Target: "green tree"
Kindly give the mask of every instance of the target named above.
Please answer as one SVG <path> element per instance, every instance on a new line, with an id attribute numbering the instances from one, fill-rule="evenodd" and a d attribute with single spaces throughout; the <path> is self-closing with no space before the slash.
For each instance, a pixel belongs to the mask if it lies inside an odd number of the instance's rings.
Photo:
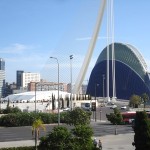
<path id="1" fill-rule="evenodd" d="M 7 104 L 7 108 L 11 106 L 9 106 L 10 102 L 10 99 L 8 98 Z"/>
<path id="2" fill-rule="evenodd" d="M 115 108 L 113 113 L 107 114 L 106 115 L 106 116 L 108 120 L 109 121 L 113 124 L 118 125 L 118 124 L 122 124 L 123 120 L 123 118 L 119 110 L 120 109 Z"/>
<path id="3" fill-rule="evenodd" d="M 73 137 L 74 148 L 78 150 L 84 150 L 82 149 L 87 150 L 91 150 L 95 147 L 93 147 L 93 143 L 91 137 L 93 136 L 93 132 L 92 128 L 86 125 L 77 125 L 73 130 L 72 128 L 72 132 L 74 136 Z"/>
<path id="4" fill-rule="evenodd" d="M 93 134 L 93 131 L 91 127 L 84 125 L 78 125 L 73 129 L 69 130 L 65 127 L 60 126 L 54 127 L 52 131 L 46 136 L 41 138 L 40 141 L 39 146 L 39 150 L 94 150 L 94 146 L 92 142 L 92 138 L 91 138 Z"/>
<path id="5" fill-rule="evenodd" d="M 67 102 L 67 107 L 69 107 L 69 97 L 66 98 Z"/>
<path id="6" fill-rule="evenodd" d="M 66 127 L 58 126 L 56 127 L 54 127 L 52 131 L 45 137 L 43 137 L 40 139 L 39 148 L 41 150 L 71 150 L 72 146 L 71 145 L 71 134 L 67 129 Z"/>
<path id="7" fill-rule="evenodd" d="M 15 107 L 8 106 L 8 107 L 5 108 L 7 109 L 3 109 L 2 112 L 2 113 L 6 114 L 11 113 L 21 113 L 21 108 L 20 110 L 17 106 Z"/>
<path id="8" fill-rule="evenodd" d="M 76 100 L 79 100 L 79 97 L 77 93 L 76 98 Z"/>
<path id="9" fill-rule="evenodd" d="M 129 105 L 132 107 L 137 108 L 141 103 L 141 97 L 137 95 L 136 96 L 135 94 L 130 97 Z"/>
<path id="10" fill-rule="evenodd" d="M 78 100 L 81 100 L 81 95 L 79 94 Z"/>
<path id="11" fill-rule="evenodd" d="M 40 129 L 41 128 L 45 130 L 45 125 L 44 125 L 42 120 L 41 119 L 37 119 L 33 122 L 32 127 L 32 135 L 36 134 L 35 135 L 35 149 L 37 150 L 37 140 L 39 139 Z"/>
<path id="12" fill-rule="evenodd" d="M 141 99 L 144 104 L 144 109 L 145 107 L 145 106 L 147 102 L 149 99 L 149 98 L 148 94 L 144 93 L 143 93 L 141 97 Z"/>
<path id="13" fill-rule="evenodd" d="M 65 99 L 61 98 L 62 104 L 62 108 L 64 108 L 64 100 Z"/>
<path id="14" fill-rule="evenodd" d="M 55 102 L 53 92 L 52 94 L 52 110 L 56 109 L 55 108 Z"/>
<path id="15" fill-rule="evenodd" d="M 134 145 L 136 149 L 134 150 L 149 150 L 150 148 L 150 120 L 149 122 L 148 117 L 145 111 L 141 112 L 136 112 L 136 116 L 135 120 L 134 131 L 135 132 L 133 145 Z"/>
<path id="16" fill-rule="evenodd" d="M 85 125 L 90 123 L 90 117 L 92 113 L 89 111 L 84 111 L 84 110 L 80 108 L 76 108 L 72 111 L 69 111 L 66 116 L 66 122 L 67 124 L 76 126 L 77 125 Z"/>

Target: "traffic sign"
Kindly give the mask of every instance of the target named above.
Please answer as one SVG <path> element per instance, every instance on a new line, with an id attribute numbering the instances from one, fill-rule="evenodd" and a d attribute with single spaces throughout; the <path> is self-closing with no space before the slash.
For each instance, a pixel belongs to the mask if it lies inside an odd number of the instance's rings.
<path id="1" fill-rule="evenodd" d="M 96 102 L 92 102 L 92 106 L 91 111 L 96 111 Z"/>

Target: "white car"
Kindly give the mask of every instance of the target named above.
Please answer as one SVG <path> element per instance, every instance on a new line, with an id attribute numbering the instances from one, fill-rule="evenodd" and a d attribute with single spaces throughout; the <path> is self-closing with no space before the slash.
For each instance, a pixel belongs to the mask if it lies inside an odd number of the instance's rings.
<path id="1" fill-rule="evenodd" d="M 127 109 L 127 106 L 122 106 L 121 109 L 123 110 Z"/>
<path id="2" fill-rule="evenodd" d="M 110 106 L 110 110 L 111 109 L 117 108 L 117 105 L 114 105 Z"/>
<path id="3" fill-rule="evenodd" d="M 67 107 L 62 110 L 64 111 L 68 111 L 72 110 L 68 107 Z"/>

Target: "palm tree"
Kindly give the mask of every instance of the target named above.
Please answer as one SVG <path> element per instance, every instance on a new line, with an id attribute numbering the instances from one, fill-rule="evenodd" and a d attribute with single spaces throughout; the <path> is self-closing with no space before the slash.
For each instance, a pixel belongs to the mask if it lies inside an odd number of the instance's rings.
<path id="1" fill-rule="evenodd" d="M 140 104 L 141 103 L 141 99 L 140 96 L 133 94 L 130 98 L 130 100 L 129 105 L 133 107 L 133 108 L 137 108 Z"/>
<path id="2" fill-rule="evenodd" d="M 144 103 L 144 110 L 145 108 L 146 103 L 149 99 L 149 96 L 145 93 L 143 93 L 141 97 L 141 98 Z"/>
<path id="3" fill-rule="evenodd" d="M 39 138 L 40 129 L 41 127 L 44 131 L 45 129 L 45 125 L 44 125 L 42 120 L 41 119 L 37 119 L 33 122 L 32 127 L 32 136 L 33 136 L 35 132 L 35 150 L 37 150 L 37 141 Z"/>

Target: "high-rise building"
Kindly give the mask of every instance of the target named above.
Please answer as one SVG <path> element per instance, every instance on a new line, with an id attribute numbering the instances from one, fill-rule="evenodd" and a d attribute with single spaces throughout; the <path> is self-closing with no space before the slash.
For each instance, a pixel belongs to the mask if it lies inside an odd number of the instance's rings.
<path id="1" fill-rule="evenodd" d="M 0 58 L 0 97 L 3 97 L 4 95 L 5 79 L 5 63 L 4 59 Z"/>
<path id="2" fill-rule="evenodd" d="M 40 82 L 40 74 L 38 73 L 25 72 L 23 73 L 22 74 L 22 78 L 21 76 L 22 80 L 21 85 L 23 87 L 28 87 L 28 84 L 31 82 Z"/>
<path id="3" fill-rule="evenodd" d="M 16 79 L 17 89 L 20 89 L 22 81 L 22 73 L 24 73 L 24 71 L 20 70 L 18 70 L 16 76 L 17 74 Z"/>

